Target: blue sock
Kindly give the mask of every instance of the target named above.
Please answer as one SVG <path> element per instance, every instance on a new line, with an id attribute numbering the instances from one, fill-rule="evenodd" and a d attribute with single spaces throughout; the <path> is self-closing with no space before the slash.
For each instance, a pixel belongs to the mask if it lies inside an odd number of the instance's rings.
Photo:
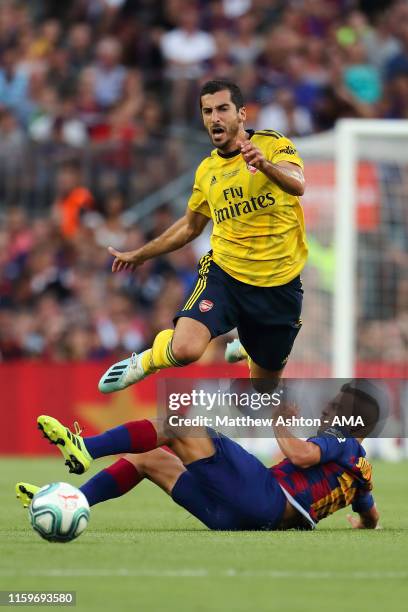
<path id="1" fill-rule="evenodd" d="M 92 506 L 98 503 L 120 496 L 115 479 L 108 473 L 104 471 L 101 471 L 79 488 L 81 492 L 85 495 L 90 506 Z"/>
<path id="2" fill-rule="evenodd" d="M 132 421 L 109 430 L 99 435 L 84 438 L 86 448 L 93 459 L 106 456 L 125 453 L 142 453 L 156 448 L 157 444 L 157 433 L 152 423 L 147 420 L 142 420 L 138 421 Z"/>
<path id="3" fill-rule="evenodd" d="M 122 495 L 129 491 L 141 481 L 142 477 L 135 466 L 127 460 L 121 458 L 112 465 L 98 473 L 79 488 L 87 499 L 90 506 Z"/>
<path id="4" fill-rule="evenodd" d="M 123 425 L 122 425 L 105 432 L 99 435 L 84 438 L 86 448 L 93 459 L 115 454 L 131 452 L 131 438 L 128 429 Z"/>

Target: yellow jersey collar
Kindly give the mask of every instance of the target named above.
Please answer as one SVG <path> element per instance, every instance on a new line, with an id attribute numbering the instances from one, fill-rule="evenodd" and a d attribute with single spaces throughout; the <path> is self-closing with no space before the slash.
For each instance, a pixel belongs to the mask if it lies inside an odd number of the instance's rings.
<path id="1" fill-rule="evenodd" d="M 227 159 L 232 158 L 236 156 L 241 153 L 240 148 L 228 153 L 223 153 L 218 149 L 216 149 L 217 154 L 222 158 Z M 244 130 L 248 133 L 249 137 L 250 140 L 254 134 L 254 130 L 250 129 L 248 129 Z"/>

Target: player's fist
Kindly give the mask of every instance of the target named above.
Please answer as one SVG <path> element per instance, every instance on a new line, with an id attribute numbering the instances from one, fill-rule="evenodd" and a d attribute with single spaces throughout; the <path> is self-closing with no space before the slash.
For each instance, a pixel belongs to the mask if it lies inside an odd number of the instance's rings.
<path id="1" fill-rule="evenodd" d="M 262 152 L 257 147 L 252 144 L 250 140 L 245 140 L 247 141 L 239 142 L 239 146 L 243 157 L 246 163 L 260 170 L 262 169 L 266 161 L 264 156 Z"/>

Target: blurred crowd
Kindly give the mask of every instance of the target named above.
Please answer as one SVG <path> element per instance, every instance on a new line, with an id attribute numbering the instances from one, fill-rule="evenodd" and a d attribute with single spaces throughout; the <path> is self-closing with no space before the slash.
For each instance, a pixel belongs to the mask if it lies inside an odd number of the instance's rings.
<path id="1" fill-rule="evenodd" d="M 35 140 L 45 140 L 52 134 L 75 146 L 111 138 L 146 137 L 145 130 L 164 130 L 170 124 L 200 123 L 196 96 L 200 83 L 216 76 L 228 77 L 239 82 L 245 93 L 250 110 L 250 120 L 256 125 L 273 124 L 289 135 L 304 134 L 329 128 L 341 116 L 406 118 L 408 111 L 408 6 L 406 1 L 309 0 L 34 0 L 29 3 L 5 0 L 0 5 L 0 102 L 14 117 L 18 126 Z"/>
<path id="2" fill-rule="evenodd" d="M 4 0 L 0 4 L 0 360 L 24 357 L 59 359 L 95 359 L 147 347 L 157 330 L 169 325 L 193 277 L 197 256 L 192 246 L 141 267 L 133 277 L 111 274 L 106 245 L 132 249 L 166 228 L 173 220 L 170 206 L 154 212 L 148 231 L 124 223 L 122 213 L 134 203 L 192 166 L 195 142 L 203 143 L 197 95 L 202 82 L 219 76 L 239 82 L 247 102 L 249 127 L 272 128 L 294 137 L 331 129 L 339 117 L 408 118 L 408 1 L 402 0 L 33 0 L 26 2 Z"/>
<path id="3" fill-rule="evenodd" d="M 132 249 L 159 234 L 174 221 L 170 209 L 164 206 L 153 215 L 151 231 L 144 233 L 139 228 L 126 226 L 121 220 L 120 214 L 123 209 L 123 196 L 116 191 L 107 196 L 102 213 L 95 209 L 82 215 L 82 221 L 70 215 L 66 217 L 62 209 L 64 200 L 56 200 L 50 217 L 30 220 L 22 208 L 10 208 L 0 227 L 0 361 L 27 357 L 58 361 L 64 360 L 102 359 L 108 356 L 119 356 L 146 348 L 160 329 L 172 327 L 172 320 L 193 281 L 197 263 L 197 255 L 190 245 L 179 251 L 143 264 L 135 274 L 111 274 L 112 260 L 105 247 L 115 244 L 117 248 Z M 70 166 L 63 169 L 58 177 L 61 189 L 75 171 Z M 77 198 L 90 195 L 82 188 L 78 188 Z"/>

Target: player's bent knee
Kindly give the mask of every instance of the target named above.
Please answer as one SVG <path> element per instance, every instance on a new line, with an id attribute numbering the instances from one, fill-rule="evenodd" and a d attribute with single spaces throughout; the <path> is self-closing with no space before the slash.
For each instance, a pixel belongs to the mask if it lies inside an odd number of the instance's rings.
<path id="1" fill-rule="evenodd" d="M 122 456 L 122 458 L 132 464 L 137 470 L 141 476 L 144 476 L 144 471 L 145 473 L 143 462 L 143 453 L 139 454 L 134 454 L 128 453 Z"/>

